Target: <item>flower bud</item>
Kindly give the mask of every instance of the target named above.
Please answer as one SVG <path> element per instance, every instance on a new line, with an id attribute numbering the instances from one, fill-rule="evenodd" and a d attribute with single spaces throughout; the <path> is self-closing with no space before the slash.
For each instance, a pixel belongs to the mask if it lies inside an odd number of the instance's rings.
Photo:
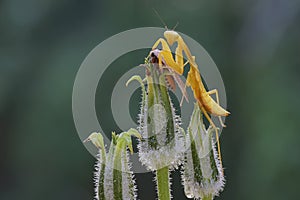
<path id="1" fill-rule="evenodd" d="M 207 130 L 203 122 L 201 111 L 198 104 L 196 103 L 193 111 L 188 129 L 188 133 L 186 137 L 186 141 L 187 149 L 185 155 L 185 161 L 183 167 L 182 177 L 185 193 L 188 198 L 207 198 L 211 199 L 219 194 L 219 192 L 223 190 L 225 180 L 218 156 L 212 135 L 214 133 L 214 129 L 210 126 Z"/>
<path id="2" fill-rule="evenodd" d="M 168 166 L 171 168 L 177 168 L 182 162 L 184 154 L 184 133 L 180 130 L 181 120 L 179 116 L 175 114 L 175 110 L 170 98 L 165 79 L 165 72 L 155 63 L 145 62 L 146 74 L 146 88 L 140 77 L 135 76 L 130 79 L 127 83 L 134 79 L 140 82 L 142 90 L 142 102 L 138 121 L 139 125 L 138 130 L 142 137 L 138 145 L 139 151 L 139 156 L 140 160 L 148 169 L 153 171 Z"/>
<path id="3" fill-rule="evenodd" d="M 103 199 L 108 200 L 123 200 L 121 199 L 135 200 L 137 196 L 135 183 L 134 176 L 132 171 L 130 171 L 131 167 L 131 162 L 130 164 L 127 148 L 132 152 L 132 144 L 131 137 L 132 135 L 140 137 L 139 133 L 135 129 L 131 129 L 127 132 L 124 132 L 117 136 L 113 131 L 112 135 L 112 139 L 109 151 L 106 155 L 102 135 L 99 133 L 93 133 L 84 141 L 91 141 L 99 149 L 99 153 L 97 156 L 97 161 L 95 167 L 94 179 L 95 183 L 95 200 Z"/>

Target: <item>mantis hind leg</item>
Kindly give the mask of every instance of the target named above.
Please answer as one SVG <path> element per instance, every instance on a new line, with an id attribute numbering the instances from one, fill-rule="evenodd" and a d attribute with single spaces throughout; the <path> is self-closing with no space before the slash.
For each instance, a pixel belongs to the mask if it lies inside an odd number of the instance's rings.
<path id="1" fill-rule="evenodd" d="M 217 89 L 213 89 L 213 90 L 207 92 L 209 95 L 214 94 L 216 95 L 216 100 L 218 105 L 220 105 L 219 100 L 218 90 Z M 221 116 L 218 116 L 218 118 L 222 127 L 226 127 L 226 126 L 223 122 Z"/>
<path id="2" fill-rule="evenodd" d="M 220 144 L 219 140 L 218 129 L 213 122 L 205 109 L 200 106 L 200 108 L 204 115 L 208 121 L 212 126 L 215 130 L 216 139 L 218 152 L 219 162 L 220 160 L 220 166 L 222 170 L 222 174 L 223 172 L 223 168 L 221 154 Z"/>

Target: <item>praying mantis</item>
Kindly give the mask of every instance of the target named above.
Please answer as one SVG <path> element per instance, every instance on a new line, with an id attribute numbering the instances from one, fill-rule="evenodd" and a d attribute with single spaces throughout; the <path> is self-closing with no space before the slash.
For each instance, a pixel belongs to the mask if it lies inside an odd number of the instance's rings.
<path id="1" fill-rule="evenodd" d="M 209 91 L 207 91 L 202 81 L 198 66 L 195 60 L 195 56 L 192 55 L 187 45 L 182 38 L 176 31 L 167 29 L 164 33 L 164 38 L 159 38 L 154 44 L 150 53 L 151 56 L 155 56 L 158 58 L 159 66 L 163 66 L 161 65 L 164 64 L 180 75 L 182 75 L 186 64 L 189 63 L 190 69 L 188 73 L 186 82 L 186 86 L 190 86 L 193 92 L 195 98 L 203 114 L 215 131 L 219 159 L 222 168 L 222 163 L 218 130 L 217 126 L 214 123 L 209 115 L 210 114 L 218 117 L 220 122 L 221 126 L 226 127 L 222 121 L 221 116 L 227 116 L 231 113 L 226 110 L 220 106 L 219 99 L 218 90 L 214 89 Z M 170 47 L 175 43 L 177 43 L 177 47 L 175 51 L 175 60 L 170 49 Z M 183 53 L 187 56 L 187 62 L 184 64 Z M 160 43 L 162 47 L 162 50 L 156 50 Z M 216 95 L 216 101 L 211 97 L 212 93 Z"/>

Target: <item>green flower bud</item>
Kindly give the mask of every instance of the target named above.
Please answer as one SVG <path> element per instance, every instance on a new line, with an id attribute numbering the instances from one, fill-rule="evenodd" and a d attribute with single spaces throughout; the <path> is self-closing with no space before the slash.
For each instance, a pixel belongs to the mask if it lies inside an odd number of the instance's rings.
<path id="1" fill-rule="evenodd" d="M 168 90 L 166 85 L 165 76 L 166 75 L 164 71 L 158 67 L 158 64 L 146 62 L 144 66 L 146 69 L 146 84 L 144 84 L 141 78 L 137 76 L 132 77 L 127 83 L 127 84 L 134 79 L 140 82 L 142 90 L 142 96 L 141 111 L 139 115 L 139 125 L 138 130 L 141 134 L 142 138 L 140 141 L 138 146 L 139 150 L 139 156 L 140 160 L 148 169 L 153 171 L 168 166 L 171 168 L 177 168 L 182 162 L 184 155 L 184 133 L 180 130 L 181 120 L 179 116 L 175 114 L 175 110 L 171 101 Z"/>
<path id="2" fill-rule="evenodd" d="M 185 156 L 185 161 L 183 167 L 182 177 L 185 193 L 188 198 L 203 199 L 211 199 L 219 194 L 223 189 L 225 181 L 223 174 L 223 170 L 218 159 L 218 156 L 212 135 L 214 133 L 214 129 L 210 126 L 207 130 L 203 122 L 201 111 L 198 105 L 196 103 L 193 111 L 188 129 L 188 133 L 186 137 L 187 150 Z"/>
<path id="3" fill-rule="evenodd" d="M 131 169 L 131 162 L 130 164 L 127 148 L 132 152 L 133 151 L 132 146 L 131 136 L 141 137 L 140 136 L 136 129 L 131 129 L 127 132 L 124 132 L 117 136 L 113 131 L 112 135 L 112 139 L 109 151 L 106 155 L 103 139 L 101 133 L 93 133 L 84 141 L 91 141 L 99 149 L 99 153 L 97 156 L 97 161 L 95 167 L 94 179 L 95 183 L 95 199 L 97 200 L 101 199 L 112 200 L 123 200 L 121 199 L 135 200 L 137 196 L 135 182 L 133 172 L 129 169 Z"/>

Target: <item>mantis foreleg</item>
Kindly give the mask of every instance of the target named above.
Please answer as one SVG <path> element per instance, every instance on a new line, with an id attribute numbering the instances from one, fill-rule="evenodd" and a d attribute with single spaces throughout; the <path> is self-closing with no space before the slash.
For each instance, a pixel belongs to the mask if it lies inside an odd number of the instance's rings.
<path id="1" fill-rule="evenodd" d="M 152 49 L 155 49 L 161 42 L 162 46 L 162 49 L 158 56 L 160 60 L 160 62 L 162 62 L 162 58 L 168 66 L 172 68 L 175 72 L 181 75 L 182 75 L 184 69 L 184 65 L 183 63 L 184 61 L 182 55 L 182 51 L 178 56 L 176 51 L 175 60 L 174 59 L 170 48 L 168 44 L 164 39 L 161 38 L 156 41 L 157 42 L 153 45 Z"/>

